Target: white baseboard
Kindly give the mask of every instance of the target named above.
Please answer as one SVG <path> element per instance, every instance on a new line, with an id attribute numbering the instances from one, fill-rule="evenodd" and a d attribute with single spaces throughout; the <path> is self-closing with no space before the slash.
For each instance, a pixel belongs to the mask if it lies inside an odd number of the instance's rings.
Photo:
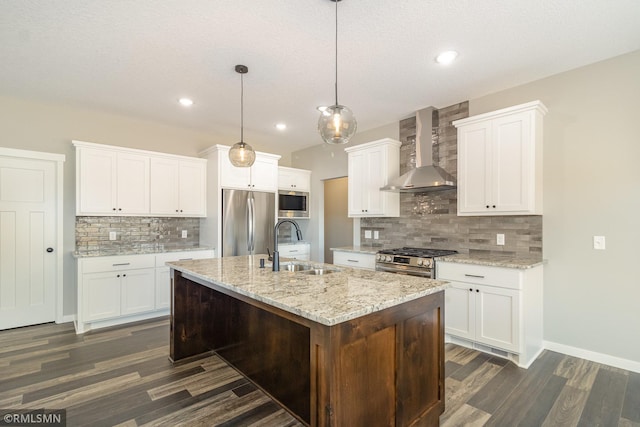
<path id="1" fill-rule="evenodd" d="M 75 314 L 72 314 L 68 315 L 63 315 L 61 319 L 57 319 L 56 322 L 57 323 L 59 324 L 64 323 L 75 322 L 76 318 L 76 316 Z"/>
<path id="2" fill-rule="evenodd" d="M 621 358 L 605 354 L 552 342 L 548 341 L 544 341 L 544 347 L 549 350 L 580 358 L 626 370 L 638 373 L 640 373 L 640 362 Z"/>

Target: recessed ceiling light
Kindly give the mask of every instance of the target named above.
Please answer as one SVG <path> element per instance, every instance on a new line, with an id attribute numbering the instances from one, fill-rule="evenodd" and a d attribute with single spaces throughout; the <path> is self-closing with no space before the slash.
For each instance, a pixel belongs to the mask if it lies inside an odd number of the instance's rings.
<path id="1" fill-rule="evenodd" d="M 283 131 L 284 130 L 288 127 L 287 126 L 285 123 L 279 123 L 274 126 L 279 130 Z"/>
<path id="2" fill-rule="evenodd" d="M 449 65 L 450 64 L 457 58 L 458 54 L 456 51 L 450 50 L 452 51 L 446 51 L 439 54 L 435 59 L 437 63 L 445 65 Z"/>
<path id="3" fill-rule="evenodd" d="M 182 106 L 189 107 L 193 105 L 193 100 L 192 100 L 188 98 L 181 98 L 180 97 L 179 102 Z"/>

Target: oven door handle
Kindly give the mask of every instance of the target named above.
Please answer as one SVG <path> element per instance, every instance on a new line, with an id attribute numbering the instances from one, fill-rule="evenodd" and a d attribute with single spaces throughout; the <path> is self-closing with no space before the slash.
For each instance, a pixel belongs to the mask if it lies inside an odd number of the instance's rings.
<path id="1" fill-rule="evenodd" d="M 430 272 L 426 271 L 420 271 L 403 269 L 399 269 L 381 266 L 382 265 L 376 265 L 375 269 L 378 271 L 389 272 L 398 274 L 411 275 L 430 278 L 431 276 Z"/>

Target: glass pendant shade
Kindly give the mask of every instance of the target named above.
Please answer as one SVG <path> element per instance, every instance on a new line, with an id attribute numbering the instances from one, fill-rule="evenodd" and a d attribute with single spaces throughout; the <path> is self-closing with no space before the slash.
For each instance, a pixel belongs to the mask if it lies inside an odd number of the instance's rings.
<path id="1" fill-rule="evenodd" d="M 256 156 L 255 152 L 251 146 L 242 141 L 238 142 L 232 146 L 229 152 L 229 158 L 233 166 L 238 167 L 249 167 L 253 165 L 255 161 Z"/>
<path id="2" fill-rule="evenodd" d="M 346 144 L 355 133 L 357 129 L 357 123 L 352 111 L 348 107 L 340 105 L 332 105 L 321 112 L 318 124 L 318 130 L 323 140 L 329 144 Z"/>

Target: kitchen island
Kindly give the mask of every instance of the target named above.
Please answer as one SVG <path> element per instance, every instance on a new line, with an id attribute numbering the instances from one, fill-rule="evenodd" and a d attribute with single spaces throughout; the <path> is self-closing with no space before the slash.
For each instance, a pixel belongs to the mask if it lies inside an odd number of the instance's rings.
<path id="1" fill-rule="evenodd" d="M 259 259 L 267 257 L 258 255 L 175 262 L 167 263 L 172 269 L 172 291 L 170 357 L 175 362 L 200 354 L 213 351 L 226 360 L 307 425 L 317 426 L 394 425 L 438 425 L 439 416 L 444 410 L 444 296 L 445 282 L 410 276 L 317 264 L 309 271 L 287 271 L 283 259 L 281 272 L 272 272 L 270 267 L 260 268 Z"/>

